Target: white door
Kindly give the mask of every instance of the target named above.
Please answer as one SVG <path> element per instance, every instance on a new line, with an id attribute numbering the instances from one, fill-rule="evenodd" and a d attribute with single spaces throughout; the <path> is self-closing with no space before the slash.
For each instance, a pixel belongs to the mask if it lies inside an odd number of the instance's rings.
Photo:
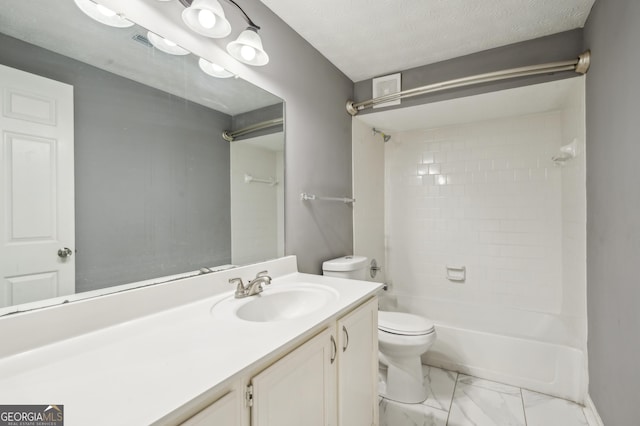
<path id="1" fill-rule="evenodd" d="M 1 134 L 0 169 L 0 307 L 20 304 L 75 293 L 74 221 L 74 162 L 73 86 L 0 65 L 0 130 Z"/>
<path id="2" fill-rule="evenodd" d="M 338 349 L 339 353 L 338 362 L 338 424 L 342 426 L 367 426 L 378 425 L 378 402 L 377 398 L 378 360 L 377 315 L 377 297 L 359 307 L 338 321 Z"/>
<path id="3" fill-rule="evenodd" d="M 335 367 L 337 352 L 332 329 L 327 329 L 253 378 L 253 399 L 251 413 L 251 426 L 326 426 L 335 425 Z"/>

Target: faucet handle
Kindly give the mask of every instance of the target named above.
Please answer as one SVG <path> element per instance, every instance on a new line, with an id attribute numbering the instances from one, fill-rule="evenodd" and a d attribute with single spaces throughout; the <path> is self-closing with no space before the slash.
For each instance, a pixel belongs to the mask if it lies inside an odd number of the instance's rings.
<path id="1" fill-rule="evenodd" d="M 237 285 L 235 293 L 236 297 L 239 296 L 244 296 L 246 291 L 246 290 L 243 283 L 242 278 L 232 278 L 227 281 L 231 284 L 233 284 L 237 283 Z"/>
<path id="2" fill-rule="evenodd" d="M 266 285 L 268 285 L 270 284 L 272 279 L 268 274 L 269 274 L 267 270 L 265 270 L 256 274 L 256 279 L 260 278 L 264 278 L 265 279 L 264 281 Z"/>

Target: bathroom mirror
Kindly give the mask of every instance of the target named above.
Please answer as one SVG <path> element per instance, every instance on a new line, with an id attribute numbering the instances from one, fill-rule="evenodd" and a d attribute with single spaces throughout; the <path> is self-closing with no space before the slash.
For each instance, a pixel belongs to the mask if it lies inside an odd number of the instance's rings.
<path id="1" fill-rule="evenodd" d="M 0 179 L 2 236 L 0 258 L 0 315 L 160 282 L 207 271 L 270 259 L 284 254 L 283 183 L 284 123 L 241 136 L 229 143 L 221 134 L 283 117 L 283 100 L 239 78 L 217 78 L 203 73 L 194 54 L 170 55 L 153 46 L 149 32 L 139 26 L 116 28 L 100 24 L 82 13 L 73 0 L 6 0 L 0 10 L 0 64 L 2 92 L 2 175 Z M 32 77 L 49 79 L 67 95 L 52 95 Z M 62 145 L 71 137 L 73 145 L 64 162 Z M 47 133 L 60 125 L 68 130 L 56 137 Z"/>

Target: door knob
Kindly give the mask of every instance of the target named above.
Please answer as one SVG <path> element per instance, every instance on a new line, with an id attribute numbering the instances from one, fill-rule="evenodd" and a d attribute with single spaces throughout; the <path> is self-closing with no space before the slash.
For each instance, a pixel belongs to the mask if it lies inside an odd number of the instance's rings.
<path id="1" fill-rule="evenodd" d="M 72 250 L 66 247 L 63 248 L 58 250 L 58 255 L 59 257 L 64 259 L 73 254 Z"/>

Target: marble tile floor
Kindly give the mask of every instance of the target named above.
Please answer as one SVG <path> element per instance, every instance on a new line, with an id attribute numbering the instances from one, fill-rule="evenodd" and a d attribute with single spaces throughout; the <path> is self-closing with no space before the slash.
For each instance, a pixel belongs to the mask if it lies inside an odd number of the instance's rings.
<path id="1" fill-rule="evenodd" d="M 434 367 L 423 365 L 423 372 L 428 393 L 428 399 L 421 404 L 403 404 L 385 399 L 380 400 L 380 426 L 567 426 L 588 426 L 582 405 L 543 394 Z"/>

